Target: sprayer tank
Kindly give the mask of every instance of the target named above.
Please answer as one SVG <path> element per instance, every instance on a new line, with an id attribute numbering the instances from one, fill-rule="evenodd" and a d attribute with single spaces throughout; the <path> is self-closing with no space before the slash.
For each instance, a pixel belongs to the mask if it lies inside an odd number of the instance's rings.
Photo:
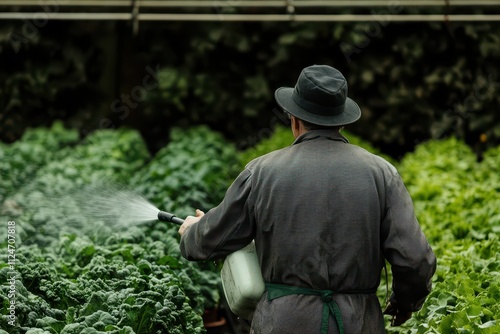
<path id="1" fill-rule="evenodd" d="M 256 307 L 265 289 L 265 286 L 257 256 L 254 241 L 242 249 L 228 255 L 225 260 L 221 272 L 222 285 L 226 299 L 230 308 L 233 313 L 245 319 L 251 320 Z"/>

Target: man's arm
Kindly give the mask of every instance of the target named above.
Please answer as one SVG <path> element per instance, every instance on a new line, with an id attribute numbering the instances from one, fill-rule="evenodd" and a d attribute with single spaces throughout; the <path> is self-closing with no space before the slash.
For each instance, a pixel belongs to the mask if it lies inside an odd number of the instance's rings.
<path id="1" fill-rule="evenodd" d="M 251 242 L 255 234 L 255 225 L 253 217 L 253 208 L 249 205 L 248 201 L 251 191 L 251 174 L 249 170 L 245 169 L 235 180 L 228 190 L 222 202 L 216 207 L 210 210 L 205 214 L 198 210 L 196 217 L 187 217 L 185 222 L 179 230 L 181 237 L 180 248 L 182 256 L 190 260 L 210 260 L 224 257 L 229 254 L 244 247 Z"/>
<path id="2" fill-rule="evenodd" d="M 381 227 L 383 253 L 391 265 L 393 277 L 393 292 L 390 299 L 390 305 L 385 313 L 400 316 L 403 322 L 409 318 L 408 314 L 419 310 L 431 290 L 432 284 L 432 278 L 436 269 L 436 258 L 416 219 L 412 200 L 399 174 L 395 174 L 387 189 L 386 198 L 386 214 Z"/>

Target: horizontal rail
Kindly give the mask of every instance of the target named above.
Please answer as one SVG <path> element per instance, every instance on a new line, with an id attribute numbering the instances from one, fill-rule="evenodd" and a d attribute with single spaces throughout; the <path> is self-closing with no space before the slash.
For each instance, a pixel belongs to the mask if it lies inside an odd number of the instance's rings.
<path id="1" fill-rule="evenodd" d="M 14 12 L 10 13 L 0 12 L 0 20 L 68 20 L 98 20 L 106 20 L 110 21 L 121 20 L 130 20 L 133 18 L 133 14 L 129 13 L 68 13 L 48 12 L 35 12 L 31 13 L 25 12 Z"/>
<path id="2" fill-rule="evenodd" d="M 286 21 L 309 22 L 372 22 L 377 20 L 376 16 L 370 15 L 342 14 L 322 15 L 318 14 L 310 15 L 263 14 L 262 15 L 242 14 L 139 14 L 138 19 L 142 21 L 240 21 L 251 21 L 255 22 L 262 21 Z M 500 15 L 449 15 L 445 17 L 444 15 L 390 15 L 388 21 L 395 22 L 441 22 L 446 20 L 455 22 L 500 21 Z"/>
<path id="3" fill-rule="evenodd" d="M 53 20 L 130 20 L 134 19 L 140 21 L 245 21 L 249 22 L 268 21 L 275 21 L 322 22 L 370 22 L 377 21 L 376 17 L 372 15 L 342 14 L 323 15 L 319 14 L 311 15 L 264 14 L 192 14 L 142 13 L 135 16 L 130 13 L 54 13 L 36 12 L 32 13 L 18 12 L 11 13 L 0 13 L 0 20 L 42 20 L 46 19 Z M 387 21 L 396 22 L 440 22 L 444 21 L 457 22 L 495 22 L 500 21 L 500 15 L 492 15 L 470 14 L 459 15 L 426 14 L 424 15 L 417 14 L 399 15 L 389 15 Z"/>
<path id="4" fill-rule="evenodd" d="M 464 6 L 468 7 L 487 6 L 500 6 L 500 0 L 447 0 L 401 0 L 391 2 L 387 0 L 330 0 L 324 1 L 290 0 L 273 1 L 257 0 L 228 0 L 182 1 L 160 0 L 156 1 L 148 0 L 137 0 L 136 3 L 139 7 L 174 7 L 185 8 L 208 7 L 286 7 L 290 5 L 294 7 L 363 7 L 369 8 L 374 7 L 403 6 L 401 7 L 409 6 L 413 7 L 418 6 L 436 6 L 440 7 L 449 6 Z M 129 0 L 47 0 L 42 1 L 38 0 L 0 0 L 0 6 L 52 6 L 67 7 L 76 6 L 121 7 L 131 7 L 135 1 Z"/>

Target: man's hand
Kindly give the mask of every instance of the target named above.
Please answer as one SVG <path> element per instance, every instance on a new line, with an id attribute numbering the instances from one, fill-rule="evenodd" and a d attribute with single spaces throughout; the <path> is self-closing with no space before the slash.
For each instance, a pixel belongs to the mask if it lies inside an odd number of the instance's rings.
<path id="1" fill-rule="evenodd" d="M 388 315 L 392 315 L 391 326 L 399 326 L 411 318 L 412 314 L 412 312 L 400 312 L 395 305 L 389 302 L 386 308 L 383 313 Z"/>
<path id="2" fill-rule="evenodd" d="M 205 213 L 202 211 L 197 209 L 196 211 L 196 215 L 194 216 L 187 216 L 184 222 L 180 227 L 178 233 L 182 236 L 186 229 L 187 228 L 192 225 L 196 223 L 203 217 Z"/>

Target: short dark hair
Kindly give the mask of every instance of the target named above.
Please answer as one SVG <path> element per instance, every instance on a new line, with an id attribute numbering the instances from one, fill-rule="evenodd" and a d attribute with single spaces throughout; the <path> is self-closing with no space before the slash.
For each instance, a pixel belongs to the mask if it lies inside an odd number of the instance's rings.
<path id="1" fill-rule="evenodd" d="M 295 117 L 303 123 L 304 128 L 308 131 L 313 130 L 326 129 L 335 130 L 339 131 L 343 129 L 344 126 L 326 126 L 314 124 L 303 120 L 295 116 L 293 117 Z M 292 115 L 289 112 L 285 111 L 284 112 L 285 114 L 290 120 Z"/>
<path id="2" fill-rule="evenodd" d="M 304 128 L 309 131 L 312 130 L 327 129 L 340 131 L 343 127 L 344 126 L 325 126 L 313 124 L 304 120 L 300 119 L 300 120 L 303 124 Z"/>

